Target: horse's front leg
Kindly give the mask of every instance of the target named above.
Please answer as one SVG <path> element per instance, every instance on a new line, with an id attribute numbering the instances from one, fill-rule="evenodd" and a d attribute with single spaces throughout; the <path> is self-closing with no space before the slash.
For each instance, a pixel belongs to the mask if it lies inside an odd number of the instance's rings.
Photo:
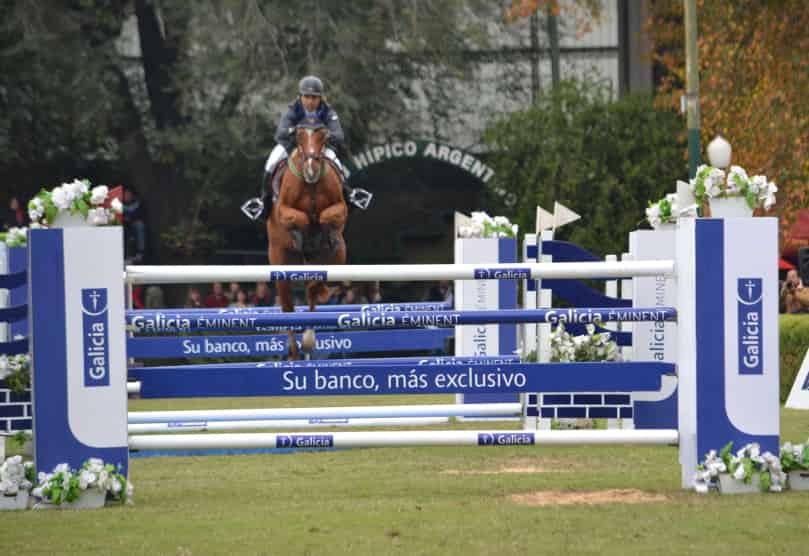
<path id="1" fill-rule="evenodd" d="M 329 206 L 320 213 L 319 221 L 321 225 L 331 227 L 340 230 L 344 228 L 347 218 L 348 211 L 347 206 L 342 200 Z"/>
<path id="2" fill-rule="evenodd" d="M 300 230 L 304 230 L 309 226 L 310 222 L 309 216 L 304 212 L 290 206 L 281 204 L 279 207 L 279 221 L 283 227 L 289 230 L 296 228 Z"/>

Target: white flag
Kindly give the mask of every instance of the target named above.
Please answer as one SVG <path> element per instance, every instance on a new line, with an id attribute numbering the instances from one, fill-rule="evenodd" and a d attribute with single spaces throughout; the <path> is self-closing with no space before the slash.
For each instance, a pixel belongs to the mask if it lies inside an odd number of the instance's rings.
<path id="1" fill-rule="evenodd" d="M 540 206 L 537 206 L 536 213 L 536 232 L 538 236 L 542 231 L 553 227 L 554 215 L 544 209 Z"/>
<path id="2" fill-rule="evenodd" d="M 580 215 L 574 212 L 560 203 L 556 202 L 554 203 L 553 224 L 553 228 L 554 230 L 562 226 L 580 219 Z"/>

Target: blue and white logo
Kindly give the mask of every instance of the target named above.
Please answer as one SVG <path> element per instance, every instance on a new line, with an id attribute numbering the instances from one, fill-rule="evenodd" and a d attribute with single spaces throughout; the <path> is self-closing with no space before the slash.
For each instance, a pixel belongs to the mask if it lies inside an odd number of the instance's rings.
<path id="1" fill-rule="evenodd" d="M 273 270 L 275 271 L 270 271 L 270 280 L 273 281 L 283 280 L 306 281 L 327 281 L 327 271 L 307 270 L 281 271 Z"/>
<path id="2" fill-rule="evenodd" d="M 474 279 L 527 279 L 531 278 L 531 273 L 529 268 L 515 268 L 509 269 L 487 268 L 474 268 Z"/>
<path id="3" fill-rule="evenodd" d="M 81 289 L 82 309 L 82 327 L 84 370 L 84 387 L 90 387 L 109 386 L 110 382 L 109 370 L 108 323 L 108 293 L 106 288 Z"/>
<path id="4" fill-rule="evenodd" d="M 761 278 L 738 278 L 737 285 L 738 331 L 738 348 L 739 374 L 763 374 L 763 367 L 762 363 L 763 329 L 762 299 L 763 291 Z"/>
<path id="5" fill-rule="evenodd" d="M 276 448 L 330 448 L 334 446 L 334 442 L 333 435 L 276 435 Z"/>
<path id="6" fill-rule="evenodd" d="M 535 437 L 534 433 L 478 433 L 478 446 L 496 446 L 519 445 L 535 445 Z"/>

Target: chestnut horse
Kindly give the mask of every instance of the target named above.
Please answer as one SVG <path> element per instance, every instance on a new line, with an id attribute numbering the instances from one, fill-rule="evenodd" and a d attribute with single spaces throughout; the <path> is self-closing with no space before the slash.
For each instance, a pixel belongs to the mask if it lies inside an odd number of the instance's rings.
<path id="1" fill-rule="evenodd" d="M 268 237 L 268 251 L 270 265 L 322 264 L 327 265 L 346 264 L 346 248 L 343 233 L 348 211 L 343 194 L 340 170 L 323 155 L 329 130 L 318 121 L 306 120 L 296 127 L 297 148 L 290 155 L 277 192 L 269 191 L 270 195 L 276 196 L 266 222 Z M 330 293 L 324 282 L 309 282 L 306 289 L 309 308 L 313 311 L 316 304 L 326 302 Z M 290 281 L 280 280 L 277 286 L 283 312 L 294 311 L 294 305 Z M 298 359 L 299 352 L 294 333 L 290 330 L 288 334 L 288 354 L 290 359 Z M 302 344 L 303 351 L 308 352 L 314 348 L 314 331 L 306 330 Z"/>

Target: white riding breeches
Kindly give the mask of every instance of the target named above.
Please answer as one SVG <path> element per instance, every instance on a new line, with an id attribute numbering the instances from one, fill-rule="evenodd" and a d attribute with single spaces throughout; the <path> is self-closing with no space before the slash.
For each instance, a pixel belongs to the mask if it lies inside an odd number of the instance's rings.
<path id="1" fill-rule="evenodd" d="M 285 148 L 281 145 L 276 145 L 270 154 L 265 164 L 265 173 L 270 174 L 275 170 L 280 161 L 286 159 L 288 155 Z M 329 159 L 335 163 L 342 172 L 344 171 L 341 163 L 332 149 L 328 147 L 324 149 L 324 155 Z"/>

